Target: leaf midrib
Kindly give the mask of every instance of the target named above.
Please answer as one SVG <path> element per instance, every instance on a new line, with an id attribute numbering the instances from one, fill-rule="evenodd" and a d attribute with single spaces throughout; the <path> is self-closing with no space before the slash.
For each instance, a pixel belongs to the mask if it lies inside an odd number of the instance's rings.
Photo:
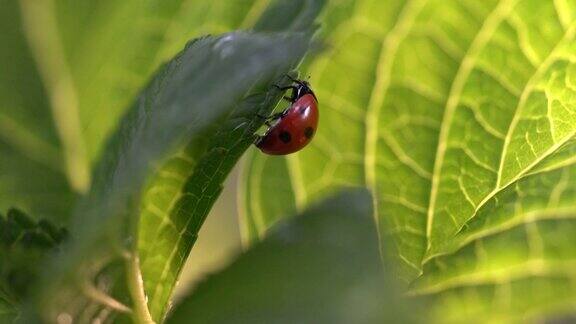
<path id="1" fill-rule="evenodd" d="M 552 151 L 548 151 L 524 169 L 519 172 L 517 176 L 513 177 L 506 183 L 502 184 L 502 175 L 507 151 L 508 151 L 512 135 L 518 122 L 519 122 L 520 114 L 526 103 L 530 94 L 532 93 L 538 80 L 555 61 L 558 58 L 557 53 L 561 48 L 565 41 L 573 37 L 576 32 L 576 23 L 573 23 L 565 32 L 563 36 L 546 58 L 531 77 L 523 91 L 511 123 L 509 126 L 507 135 L 506 135 L 498 172 L 498 178 L 496 188 L 501 188 L 505 187 L 511 183 L 517 181 L 520 176 L 528 171 L 550 154 L 557 150 L 559 146 L 563 145 L 566 141 L 570 139 L 574 134 L 569 135 L 551 147 Z M 561 145 L 556 144 L 561 143 Z"/>
<path id="2" fill-rule="evenodd" d="M 416 18 L 428 0 L 412 0 L 402 8 L 398 19 L 393 27 L 383 40 L 380 50 L 380 55 L 376 67 L 376 78 L 369 98 L 365 121 L 366 125 L 365 156 L 365 179 L 367 187 L 374 192 L 376 188 L 376 155 L 377 143 L 379 136 L 378 127 L 379 113 L 386 96 L 391 81 L 392 67 L 398 49 L 403 39 L 408 35 L 413 24 Z M 373 194 L 373 200 L 375 220 L 379 239 L 383 239 L 378 212 L 378 197 Z M 399 253 L 399 258 L 413 268 L 421 271 L 420 267 L 412 263 L 405 257 Z M 425 171 L 420 169 L 417 163 L 408 163 L 417 174 L 426 176 L 428 174 L 417 171 Z"/>
<path id="3" fill-rule="evenodd" d="M 185 234 L 189 229 L 190 223 L 194 220 L 197 213 L 199 212 L 196 205 L 194 209 L 190 212 L 190 216 L 183 225 L 182 230 L 178 232 L 178 236 L 173 249 L 170 253 L 162 269 L 159 279 L 154 287 L 151 291 L 153 291 L 151 300 L 155 300 L 155 298 L 159 293 L 172 265 L 173 260 L 179 251 L 179 245 Z M 184 192 L 185 187 L 182 187 L 181 189 L 173 199 L 170 204 L 169 208 L 166 212 L 167 217 L 163 218 L 172 222 L 169 216 L 173 211 L 176 202 L 184 195 L 190 195 L 190 192 Z M 199 156 L 198 160 L 194 161 L 194 171 L 198 167 L 201 162 L 212 150 L 208 149 Z M 242 138 L 248 138 L 251 134 L 247 131 L 252 128 L 247 124 L 241 137 Z M 213 174 L 218 174 L 221 168 L 226 168 L 222 160 L 216 167 Z M 233 116 L 237 110 L 233 109 L 226 118 L 226 122 L 235 117 Z M 187 175 L 184 185 L 189 179 L 195 175 L 195 171 Z M 197 238 L 198 233 L 190 233 Z M 222 131 L 220 128 L 215 134 L 216 134 Z M 257 123 L 253 119 L 250 123 Z M 173 290 L 174 286 L 169 288 Z M 249 92 L 253 91 L 252 87 Z M 213 177 L 210 182 L 214 181 Z M 186 156 L 183 158 L 191 158 Z M 163 308 L 167 308 L 166 304 Z M 198 201 L 202 200 L 200 197 Z"/>
<path id="4" fill-rule="evenodd" d="M 576 30 L 576 21 L 566 30 L 563 36 L 558 42 L 542 63 L 538 67 L 528 81 L 522 92 L 521 97 L 517 106 L 511 123 L 509 126 L 502 152 L 499 166 L 497 174 L 497 185 L 475 208 L 474 213 L 461 225 L 456 234 L 461 232 L 462 228 L 464 228 L 466 223 L 475 217 L 480 209 L 496 195 L 520 179 L 546 158 L 555 152 L 567 142 L 576 136 L 576 131 L 574 131 L 553 145 L 539 156 L 531 163 L 511 178 L 506 183 L 502 184 L 502 173 L 504 169 L 504 163 L 512 135 L 519 120 L 521 112 L 526 103 L 529 96 L 533 91 L 537 81 L 558 58 L 557 53 L 562 47 L 567 40 L 574 37 Z M 423 263 L 424 264 L 435 257 L 449 253 L 448 251 L 428 255 L 424 258 Z"/>
<path id="5" fill-rule="evenodd" d="M 432 249 L 431 242 L 432 229 L 435 215 L 435 208 L 443 162 L 447 146 L 447 141 L 453 117 L 459 102 L 461 93 L 475 63 L 477 57 L 490 39 L 501 22 L 512 9 L 517 0 L 506 0 L 499 3 L 497 7 L 492 11 L 480 29 L 464 57 L 453 82 L 447 102 L 440 132 L 431 185 L 427 224 L 426 228 L 427 246 L 426 255 L 428 255 Z M 425 257 L 423 263 L 429 258 Z"/>

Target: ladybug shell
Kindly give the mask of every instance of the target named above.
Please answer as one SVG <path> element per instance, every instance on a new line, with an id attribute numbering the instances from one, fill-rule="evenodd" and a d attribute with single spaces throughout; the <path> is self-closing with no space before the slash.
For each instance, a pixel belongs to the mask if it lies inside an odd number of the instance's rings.
<path id="1" fill-rule="evenodd" d="M 294 102 L 283 117 L 280 118 L 275 124 L 271 126 L 263 137 L 256 145 L 262 152 L 272 155 L 286 155 L 298 151 L 307 145 L 312 139 L 316 131 L 319 117 L 318 104 L 315 98 L 312 94 L 305 94 Z"/>

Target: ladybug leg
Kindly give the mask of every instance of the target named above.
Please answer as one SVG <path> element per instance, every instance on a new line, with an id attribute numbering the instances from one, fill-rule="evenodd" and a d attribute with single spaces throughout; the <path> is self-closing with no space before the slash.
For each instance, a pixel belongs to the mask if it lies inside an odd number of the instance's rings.
<path id="1" fill-rule="evenodd" d="M 277 88 L 278 90 L 283 91 L 292 90 L 292 92 L 291 96 L 285 96 L 282 98 L 292 103 L 296 101 L 298 89 L 297 87 L 292 85 L 292 86 L 281 87 L 281 86 L 274 84 L 273 86 Z"/>
<path id="2" fill-rule="evenodd" d="M 270 116 L 266 117 L 267 116 L 257 115 L 266 121 L 269 122 L 277 119 L 281 117 L 282 117 L 283 112 L 279 112 L 281 113 L 276 113 Z"/>
<path id="3" fill-rule="evenodd" d="M 266 116 L 260 114 L 256 114 L 257 117 L 265 121 L 264 122 L 268 127 L 269 125 L 268 126 L 269 123 L 269 118 L 270 117 Z"/>
<path id="4" fill-rule="evenodd" d="M 283 117 L 288 113 L 289 109 L 285 109 L 284 111 L 280 112 L 274 114 L 267 118 L 270 120 L 275 120 Z"/>
<path id="5" fill-rule="evenodd" d="M 264 121 L 264 124 L 269 127 L 273 127 L 272 126 L 271 120 L 267 119 Z"/>
<path id="6" fill-rule="evenodd" d="M 258 146 L 261 142 L 264 137 L 265 136 L 255 135 L 253 143 L 254 145 Z"/>
<path id="7" fill-rule="evenodd" d="M 276 120 L 282 117 L 284 112 L 279 112 L 281 113 L 277 113 L 270 116 L 265 116 L 258 114 L 256 116 L 264 120 L 264 124 L 268 126 L 268 127 L 272 127 L 272 126 L 271 122 Z"/>
<path id="8" fill-rule="evenodd" d="M 256 115 L 256 116 L 263 120 L 268 121 L 275 119 L 277 114 L 275 114 L 271 116 L 266 116 L 259 114 Z"/>
<path id="9" fill-rule="evenodd" d="M 292 90 L 291 95 L 289 96 L 285 96 L 282 98 L 288 101 L 288 102 L 293 103 L 301 96 L 303 87 L 306 87 L 306 85 L 300 81 L 292 78 L 288 75 L 287 76 L 298 85 L 296 85 L 287 86 L 283 87 L 275 84 L 273 86 L 277 88 L 278 90 L 283 91 Z"/>
<path id="10" fill-rule="evenodd" d="M 287 86 L 283 87 L 276 84 L 271 85 L 281 91 L 285 91 L 290 89 L 295 90 L 296 90 L 296 86 L 290 85 L 292 86 Z"/>

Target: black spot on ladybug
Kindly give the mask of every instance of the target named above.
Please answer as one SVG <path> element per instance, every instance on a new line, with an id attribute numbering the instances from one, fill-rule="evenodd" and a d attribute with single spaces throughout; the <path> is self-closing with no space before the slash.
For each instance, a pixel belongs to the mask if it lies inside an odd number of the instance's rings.
<path id="1" fill-rule="evenodd" d="M 305 136 L 309 139 L 313 136 L 314 132 L 314 129 L 311 127 L 306 127 L 304 133 Z"/>
<path id="2" fill-rule="evenodd" d="M 279 139 L 284 143 L 289 143 L 291 140 L 291 135 L 290 133 L 286 131 L 282 131 L 279 135 Z"/>

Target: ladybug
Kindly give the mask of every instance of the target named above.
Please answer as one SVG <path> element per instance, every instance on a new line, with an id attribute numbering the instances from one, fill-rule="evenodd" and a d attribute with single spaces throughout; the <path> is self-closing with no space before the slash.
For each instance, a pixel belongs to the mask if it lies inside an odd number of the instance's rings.
<path id="1" fill-rule="evenodd" d="M 310 142 L 315 134 L 319 118 L 318 101 L 308 82 L 306 81 L 294 79 L 288 76 L 293 81 L 292 85 L 285 87 L 276 86 L 280 91 L 292 90 L 291 97 L 283 97 L 291 103 L 288 108 L 281 112 L 268 117 L 258 115 L 265 120 L 265 124 L 269 127 L 263 136 L 259 136 L 255 141 L 255 145 L 263 152 L 270 155 L 285 155 L 293 153 L 300 150 Z"/>

